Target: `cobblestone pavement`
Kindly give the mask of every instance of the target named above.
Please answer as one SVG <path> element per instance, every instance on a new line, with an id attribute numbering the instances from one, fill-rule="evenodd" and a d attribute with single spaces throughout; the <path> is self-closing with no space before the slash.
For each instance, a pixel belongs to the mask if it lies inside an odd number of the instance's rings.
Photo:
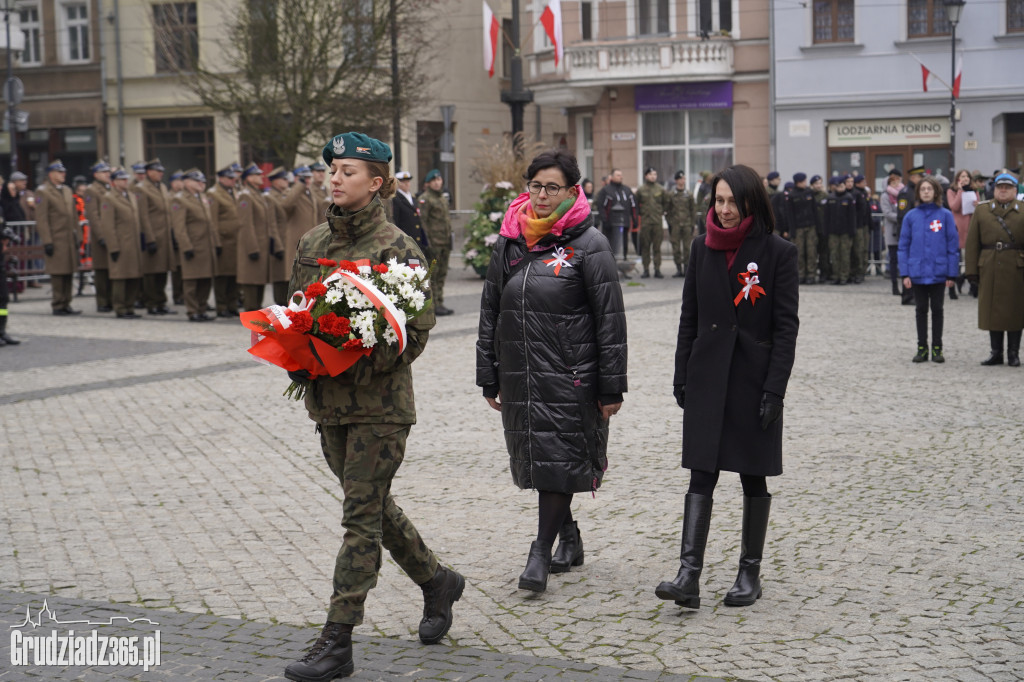
<path id="1" fill-rule="evenodd" d="M 763 572 L 765 596 L 751 608 L 726 608 L 720 602 L 735 577 L 742 497 L 736 476 L 724 474 L 716 498 L 699 612 L 657 600 L 652 587 L 675 574 L 686 472 L 679 468 L 681 416 L 670 389 L 681 280 L 634 280 L 625 285 L 630 339 L 630 393 L 612 425 L 609 472 L 596 498 L 579 495 L 572 505 L 586 544 L 586 566 L 551 578 L 546 594 L 525 594 L 515 589 L 535 528 L 535 495 L 511 484 L 499 420 L 473 385 L 479 279 L 457 266 L 451 273 L 445 302 L 458 314 L 441 319 L 415 369 L 419 417 L 392 492 L 441 559 L 467 576 L 446 648 L 415 643 L 422 602 L 419 590 L 388 558 L 358 633 L 358 676 L 468 679 L 477 674 L 522 679 L 679 675 L 762 680 L 1018 680 L 1024 678 L 1024 436 L 1021 369 L 978 366 L 987 355 L 987 334 L 976 329 L 975 299 L 946 300 L 945 365 L 910 363 L 916 345 L 912 307 L 901 307 L 880 277 L 859 286 L 802 288 L 800 340 L 786 404 L 785 474 L 768 482 L 775 498 Z M 249 360 L 246 333 L 236 321 L 188 324 L 183 315 L 126 322 L 92 313 L 92 300 L 75 301 L 88 313 L 73 319 L 52 317 L 44 288 L 12 305 L 8 331 L 26 342 L 0 351 L 0 600 L 11 623 L 40 598 L 82 609 L 114 603 L 119 612 L 138 608 L 165 625 L 165 672 L 138 673 L 138 679 L 265 679 L 309 642 L 321 624 L 340 535 L 340 492 L 329 476 L 313 428 L 299 404 L 283 399 L 284 372 Z M 19 679 L 25 670 L 8 670 L 5 649 L 0 679 Z M 204 668 L 203 656 L 233 661 Z"/>

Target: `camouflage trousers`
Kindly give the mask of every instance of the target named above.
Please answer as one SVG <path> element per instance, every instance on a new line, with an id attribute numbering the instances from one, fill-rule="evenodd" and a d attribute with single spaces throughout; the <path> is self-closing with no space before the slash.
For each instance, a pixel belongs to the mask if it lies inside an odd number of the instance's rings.
<path id="1" fill-rule="evenodd" d="M 685 223 L 682 225 L 672 226 L 670 223 L 669 232 L 669 238 L 672 250 L 673 260 L 678 269 L 681 269 L 689 260 L 690 249 L 693 237 L 693 225 Z"/>
<path id="2" fill-rule="evenodd" d="M 431 296 L 435 306 L 443 305 L 444 301 L 444 287 L 448 272 L 448 268 L 451 251 L 449 247 L 437 248 L 431 246 L 427 248 L 426 258 L 431 262 L 436 262 L 435 268 L 430 280 L 430 284 Z"/>
<path id="3" fill-rule="evenodd" d="M 852 244 L 852 237 L 849 235 L 834 235 L 829 235 L 828 241 L 831 260 L 831 264 L 833 279 L 840 282 L 845 282 L 850 279 L 851 273 L 851 265 L 850 260 Z"/>
<path id="4" fill-rule="evenodd" d="M 431 579 L 437 568 L 437 559 L 390 494 L 391 483 L 404 457 L 404 449 L 410 426 L 403 424 L 348 424 L 339 426 L 321 425 L 321 443 L 325 459 L 340 482 L 344 496 L 342 524 L 345 530 L 342 545 L 337 555 L 333 579 L 333 590 L 327 615 L 329 621 L 357 625 L 362 622 L 367 593 L 375 586 L 382 561 L 382 545 L 415 583 L 422 584 Z"/>
<path id="5" fill-rule="evenodd" d="M 661 263 L 661 247 L 664 236 L 664 229 L 660 220 L 656 221 L 650 221 L 651 225 L 645 224 L 640 228 L 639 241 L 639 249 L 644 269 L 647 270 L 652 260 L 652 254 L 655 269 L 660 269 Z"/>
<path id="6" fill-rule="evenodd" d="M 816 278 L 817 266 L 819 258 L 817 236 L 817 231 L 813 226 L 795 229 L 795 241 L 798 251 L 798 262 L 799 276 L 801 280 Z"/>
<path id="7" fill-rule="evenodd" d="M 863 276 L 867 271 L 868 261 L 867 263 L 868 255 L 869 229 L 866 227 L 857 227 L 852 238 L 850 262 L 851 273 L 857 277 Z"/>

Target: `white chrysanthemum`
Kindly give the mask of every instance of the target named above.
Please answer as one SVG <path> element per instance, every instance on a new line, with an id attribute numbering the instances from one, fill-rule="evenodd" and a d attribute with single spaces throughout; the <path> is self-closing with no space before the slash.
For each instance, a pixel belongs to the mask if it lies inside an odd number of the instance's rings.
<path id="1" fill-rule="evenodd" d="M 371 348 L 375 346 L 377 342 L 377 339 L 374 333 L 371 331 L 370 333 L 362 336 L 362 343 L 364 347 Z"/>
<path id="2" fill-rule="evenodd" d="M 495 184 L 495 188 L 504 189 L 513 189 L 513 183 L 506 181 L 500 181 Z"/>
<path id="3" fill-rule="evenodd" d="M 414 291 L 412 295 L 407 298 L 415 310 L 420 310 L 424 307 L 425 301 L 425 296 L 423 292 L 419 291 Z"/>
<path id="4" fill-rule="evenodd" d="M 400 305 L 400 297 L 394 293 L 389 292 L 385 294 L 387 299 L 397 306 Z"/>
<path id="5" fill-rule="evenodd" d="M 383 336 L 384 341 L 390 344 L 395 344 L 398 340 L 398 336 L 390 326 L 385 329 Z"/>
<path id="6" fill-rule="evenodd" d="M 345 296 L 342 292 L 334 288 L 330 288 L 324 297 L 327 302 L 332 305 L 337 303 Z"/>
<path id="7" fill-rule="evenodd" d="M 466 253 L 466 257 L 470 259 L 474 258 L 480 253 L 475 249 L 471 249 Z"/>
<path id="8" fill-rule="evenodd" d="M 407 300 L 411 298 L 416 291 L 412 285 L 407 283 L 403 283 L 398 289 L 398 293 L 402 298 Z"/>
<path id="9" fill-rule="evenodd" d="M 490 221 L 494 222 L 500 220 L 504 215 L 500 212 L 490 212 L 487 217 Z"/>

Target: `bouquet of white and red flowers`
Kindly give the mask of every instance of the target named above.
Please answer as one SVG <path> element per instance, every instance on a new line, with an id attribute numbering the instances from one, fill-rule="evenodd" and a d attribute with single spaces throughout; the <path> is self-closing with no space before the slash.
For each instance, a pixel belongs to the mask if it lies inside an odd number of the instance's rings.
<path id="1" fill-rule="evenodd" d="M 399 354 L 407 347 L 406 322 L 426 310 L 426 292 L 429 288 L 429 271 L 415 265 L 411 266 L 394 260 L 372 266 L 368 260 L 336 262 L 328 259 L 318 259 L 322 276 L 303 291 L 294 292 L 287 307 L 277 305 L 240 315 L 241 322 L 253 332 L 250 354 L 289 371 L 307 370 L 312 378 L 337 375 L 348 369 L 360 358 L 368 355 L 381 343 L 397 345 Z M 306 385 L 293 381 L 284 393 L 297 400 L 303 397 Z"/>

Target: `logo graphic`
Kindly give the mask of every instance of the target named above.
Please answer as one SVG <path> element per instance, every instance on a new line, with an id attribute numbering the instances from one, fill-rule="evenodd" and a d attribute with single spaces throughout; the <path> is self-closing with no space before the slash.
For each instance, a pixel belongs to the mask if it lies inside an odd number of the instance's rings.
<path id="1" fill-rule="evenodd" d="M 367 147 L 361 147 L 357 146 L 356 149 L 357 153 L 368 154 L 370 154 L 370 149 Z"/>
<path id="2" fill-rule="evenodd" d="M 332 146 L 334 156 L 339 156 L 344 153 L 346 148 L 343 137 L 339 135 L 333 139 Z"/>
<path id="3" fill-rule="evenodd" d="M 933 232 L 937 232 L 941 230 L 942 225 L 941 220 L 935 219 L 929 223 L 929 229 Z"/>

